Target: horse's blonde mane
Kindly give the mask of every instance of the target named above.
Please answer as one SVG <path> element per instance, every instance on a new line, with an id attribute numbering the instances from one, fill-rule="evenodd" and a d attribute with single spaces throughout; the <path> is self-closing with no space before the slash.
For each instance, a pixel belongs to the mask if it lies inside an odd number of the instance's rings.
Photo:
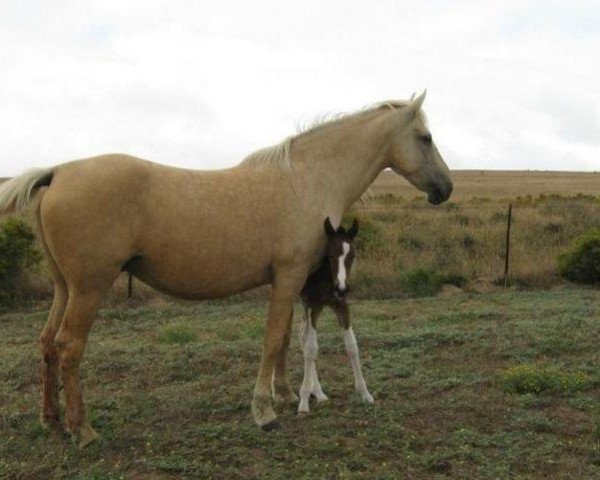
<path id="1" fill-rule="evenodd" d="M 278 144 L 258 150 L 250 154 L 241 161 L 240 166 L 245 166 L 257 168 L 267 166 L 272 166 L 282 168 L 290 169 L 291 165 L 290 150 L 294 139 L 301 136 L 305 136 L 333 125 L 378 110 L 387 108 L 391 109 L 396 113 L 396 117 L 399 117 L 402 108 L 406 107 L 411 101 L 399 100 L 391 100 L 373 104 L 351 113 L 343 113 L 327 114 L 319 116 L 316 120 L 304 127 L 299 127 L 296 135 L 287 138 Z M 420 108 L 417 112 L 417 117 L 427 126 L 427 120 L 423 111 Z"/>
<path id="2" fill-rule="evenodd" d="M 276 166 L 282 168 L 291 168 L 291 163 L 289 153 L 293 137 L 289 137 L 278 144 L 260 149 L 250 154 L 243 159 L 240 165 L 257 168 L 265 166 Z"/>

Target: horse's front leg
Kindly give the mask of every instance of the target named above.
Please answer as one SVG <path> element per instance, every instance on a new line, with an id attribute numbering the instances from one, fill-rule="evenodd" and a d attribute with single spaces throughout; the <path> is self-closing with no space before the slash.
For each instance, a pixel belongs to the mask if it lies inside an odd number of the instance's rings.
<path id="1" fill-rule="evenodd" d="M 290 341 L 293 318 L 293 309 L 290 314 L 282 347 L 275 361 L 275 365 L 273 379 L 273 398 L 276 403 L 286 404 L 298 402 L 298 398 L 292 390 L 289 385 L 286 372 L 286 359 Z"/>
<path id="2" fill-rule="evenodd" d="M 353 332 L 350 322 L 349 309 L 345 301 L 334 306 L 333 308 L 338 318 L 338 322 L 343 329 L 343 335 L 346 351 L 352 367 L 354 379 L 355 388 L 365 402 L 373 404 L 374 400 L 368 390 L 362 372 L 359 356 L 359 351 L 356 339 Z"/>
<path id="3" fill-rule="evenodd" d="M 305 275 L 301 274 L 283 276 L 279 274 L 273 283 L 266 331 L 263 340 L 263 351 L 252 402 L 252 411 L 255 422 L 263 429 L 269 430 L 277 426 L 275 414 L 272 407 L 272 385 L 275 363 L 285 344 L 289 328 L 294 303 L 305 280 Z"/>
<path id="4" fill-rule="evenodd" d="M 61 378 L 63 382 L 66 411 L 66 430 L 78 438 L 80 447 L 84 447 L 95 439 L 98 435 L 91 426 L 87 417 L 79 371 L 80 364 L 86 345 L 88 334 L 103 296 L 100 292 L 89 292 L 83 293 L 75 290 L 70 294 L 62 323 L 55 338 L 55 343 L 58 354 Z"/>

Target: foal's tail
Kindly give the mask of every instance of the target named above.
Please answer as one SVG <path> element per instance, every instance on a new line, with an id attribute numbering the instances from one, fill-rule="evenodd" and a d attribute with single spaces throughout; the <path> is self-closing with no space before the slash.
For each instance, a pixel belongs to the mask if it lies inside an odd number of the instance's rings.
<path id="1" fill-rule="evenodd" d="M 54 166 L 49 168 L 31 169 L 20 175 L 10 179 L 0 184 L 0 214 L 11 213 L 18 212 L 27 206 L 35 192 L 40 187 L 50 185 L 54 172 Z"/>

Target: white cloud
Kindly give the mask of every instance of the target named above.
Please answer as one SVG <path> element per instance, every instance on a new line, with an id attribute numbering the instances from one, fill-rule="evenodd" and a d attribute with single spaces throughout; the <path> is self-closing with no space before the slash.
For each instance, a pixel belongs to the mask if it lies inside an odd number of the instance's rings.
<path id="1" fill-rule="evenodd" d="M 600 170 L 599 144 L 600 78 L 593 61 L 598 52 L 600 9 L 592 2 L 551 3 L 538 1 L 462 2 L 333 1 L 277 2 L 266 0 L 249 2 L 129 1 L 52 2 L 0 0 L 0 176 L 15 174 L 26 167 L 49 164 L 109 151 L 123 151 L 166 163 L 197 168 L 215 168 L 233 165 L 252 150 L 273 143 L 294 132 L 295 126 L 323 112 L 352 110 L 379 100 L 408 97 L 413 91 L 429 88 L 426 108 L 437 144 L 451 167 L 466 168 Z"/>

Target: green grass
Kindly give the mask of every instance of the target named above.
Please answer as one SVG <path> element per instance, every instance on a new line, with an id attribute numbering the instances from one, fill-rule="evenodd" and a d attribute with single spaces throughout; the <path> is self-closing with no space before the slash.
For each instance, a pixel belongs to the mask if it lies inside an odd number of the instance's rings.
<path id="1" fill-rule="evenodd" d="M 0 315 L 0 479 L 40 478 L 91 479 L 135 478 L 152 479 L 201 478 L 233 479 L 276 478 L 465 479 L 600 478 L 600 291 L 589 289 L 565 289 L 543 292 L 507 292 L 406 300 L 356 301 L 350 306 L 368 384 L 377 404 L 365 406 L 354 392 L 340 331 L 331 313 L 324 314 L 319 327 L 320 354 L 317 367 L 330 403 L 311 406 L 310 416 L 299 419 L 293 406 L 277 408 L 283 428 L 267 434 L 253 425 L 248 407 L 259 362 L 266 304 L 260 303 L 168 303 L 153 307 L 116 307 L 102 310 L 92 332 L 81 371 L 92 423 L 102 438 L 82 451 L 65 436 L 46 432 L 38 425 L 39 355 L 36 342 L 46 311 L 26 311 Z M 297 390 L 302 380 L 302 358 L 295 332 L 288 363 L 292 386 Z M 295 330 L 301 315 L 297 308 Z"/>
<path id="2" fill-rule="evenodd" d="M 159 334 L 159 338 L 162 342 L 172 344 L 182 344 L 195 341 L 196 339 L 196 334 L 194 330 L 188 327 L 180 325 L 181 326 L 167 326 L 161 329 Z"/>

